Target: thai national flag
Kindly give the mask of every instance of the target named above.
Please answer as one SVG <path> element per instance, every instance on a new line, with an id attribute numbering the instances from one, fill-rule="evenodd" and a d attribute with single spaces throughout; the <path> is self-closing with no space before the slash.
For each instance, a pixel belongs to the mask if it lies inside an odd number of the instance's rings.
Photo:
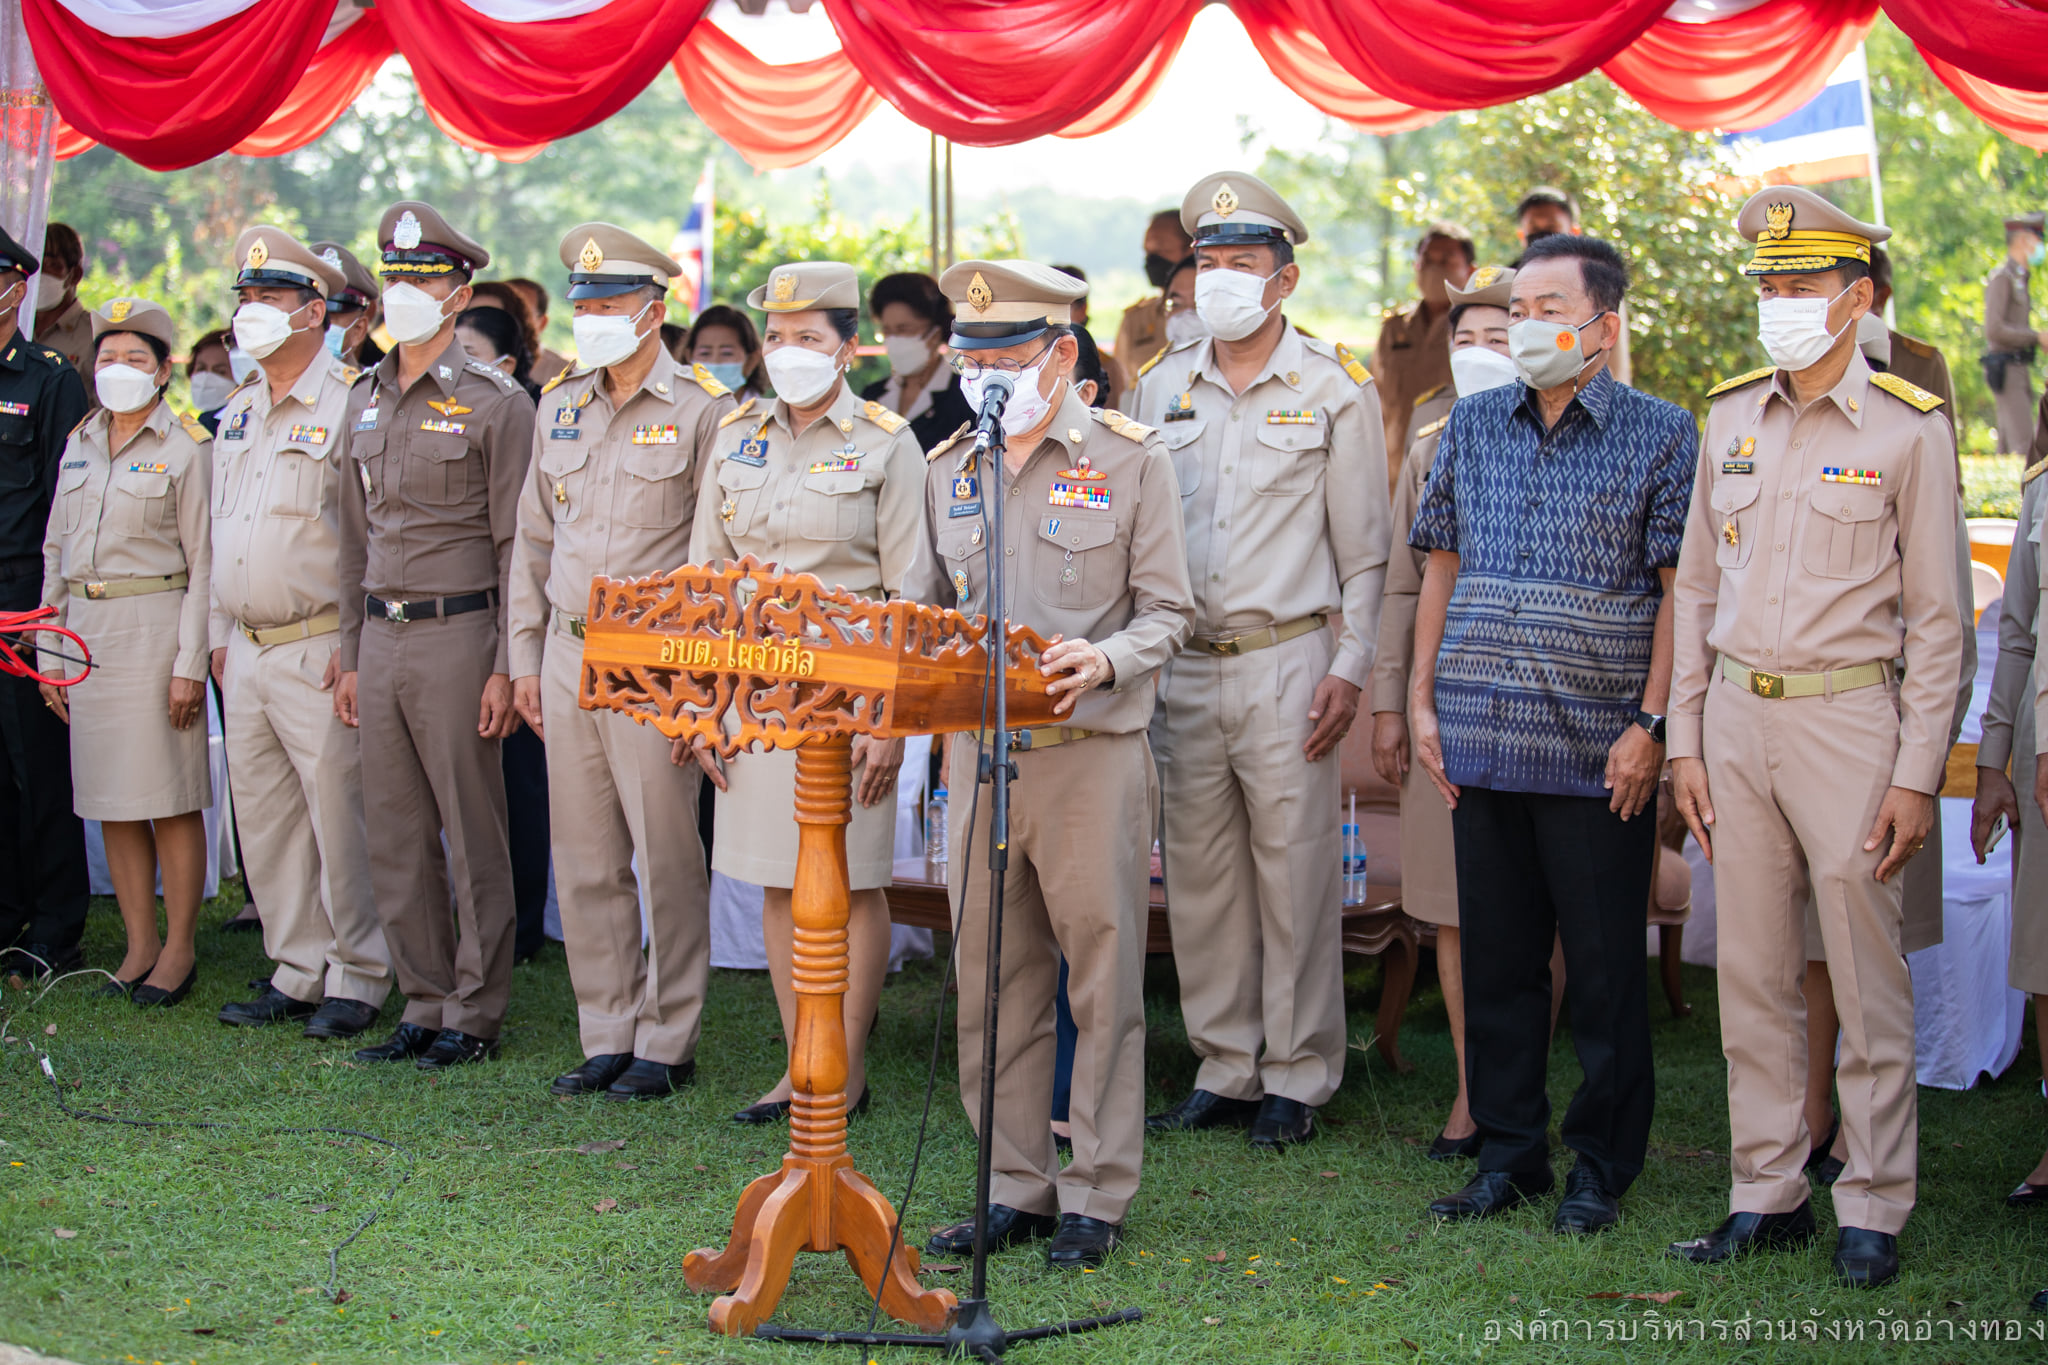
<path id="1" fill-rule="evenodd" d="M 1810 184 L 1872 175 L 1876 162 L 1875 136 L 1871 126 L 1866 59 L 1861 44 L 1840 65 L 1817 96 L 1795 112 L 1763 128 L 1723 135 L 1734 159 L 1733 185 L 1723 182 L 1723 187 L 1751 192 L 1767 184 Z"/>
<path id="2" fill-rule="evenodd" d="M 693 301 L 692 312 L 700 312 L 712 302 L 713 244 L 715 229 L 713 163 L 707 163 L 696 187 L 688 213 L 671 243 L 670 254 L 683 268 L 675 287 L 677 293 Z"/>

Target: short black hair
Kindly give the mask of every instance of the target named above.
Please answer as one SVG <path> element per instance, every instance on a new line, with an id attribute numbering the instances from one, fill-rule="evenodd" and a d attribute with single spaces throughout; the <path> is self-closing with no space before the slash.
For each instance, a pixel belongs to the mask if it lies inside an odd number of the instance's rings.
<path id="1" fill-rule="evenodd" d="M 1575 224 L 1579 218 L 1579 211 L 1575 200 L 1566 192 L 1551 186 L 1535 186 L 1516 205 L 1512 216 L 1518 222 L 1531 209 L 1539 206 L 1552 205 L 1563 208 Z"/>
<path id="2" fill-rule="evenodd" d="M 546 312 L 551 299 L 549 291 L 539 282 L 527 277 L 511 277 L 502 282 L 518 290 L 529 291 L 533 299 L 539 302 L 539 311 Z"/>
<path id="3" fill-rule="evenodd" d="M 152 353 L 157 367 L 161 367 L 169 358 L 170 352 L 168 345 L 160 338 L 152 334 L 114 329 L 109 329 L 96 338 L 94 344 L 94 355 L 96 360 L 101 345 L 106 338 L 116 336 L 133 336 L 144 342 Z"/>
<path id="4" fill-rule="evenodd" d="M 1063 329 L 1050 329 L 1072 335 L 1077 342 L 1078 355 L 1069 379 L 1077 389 L 1081 383 L 1091 380 L 1096 384 L 1096 401 L 1093 406 L 1103 406 L 1108 395 L 1107 373 L 1098 348 L 1086 329 L 1068 327 Z"/>
<path id="5" fill-rule="evenodd" d="M 1449 240 L 1460 247 L 1469 265 L 1476 265 L 1476 249 L 1471 232 L 1460 224 L 1447 220 L 1436 220 L 1427 225 L 1417 240 L 1414 254 L 1419 258 L 1428 248 L 1431 241 L 1438 238 Z"/>
<path id="6" fill-rule="evenodd" d="M 1455 303 L 1448 314 L 1447 326 L 1454 335 L 1457 330 L 1462 316 L 1472 308 L 1495 308 L 1505 312 L 1503 305 L 1471 302 Z"/>
<path id="7" fill-rule="evenodd" d="M 1875 288 L 1882 291 L 1889 291 L 1893 289 L 1893 279 L 1892 264 L 1888 254 L 1881 246 L 1873 245 L 1871 249 L 1871 258 L 1867 273 Z"/>
<path id="8" fill-rule="evenodd" d="M 80 235 L 73 227 L 65 223 L 53 221 L 46 226 L 42 264 L 46 270 L 54 263 L 65 268 L 76 268 L 83 274 L 85 265 L 83 245 Z"/>
<path id="9" fill-rule="evenodd" d="M 197 355 L 210 347 L 220 347 L 224 352 L 232 349 L 233 343 L 231 333 L 226 329 L 217 328 L 206 332 L 194 339 L 189 348 L 186 370 L 188 377 L 195 373 L 197 368 Z"/>
<path id="10" fill-rule="evenodd" d="M 1598 309 L 1611 312 L 1619 309 L 1629 283 L 1627 265 L 1615 246 L 1599 238 L 1558 233 L 1543 236 L 1530 243 L 1519 262 L 1523 268 L 1545 259 L 1572 258 L 1579 262 L 1583 286 Z"/>
<path id="11" fill-rule="evenodd" d="M 842 341 L 856 340 L 859 332 L 859 310 L 855 308 L 830 308 L 822 310 L 831 322 Z"/>
<path id="12" fill-rule="evenodd" d="M 892 303 L 903 304 L 933 327 L 943 331 L 949 330 L 953 319 L 953 309 L 934 278 L 923 272 L 898 272 L 880 277 L 872 287 L 868 301 L 869 313 L 878 326 L 883 309 Z"/>
<path id="13" fill-rule="evenodd" d="M 478 332 L 488 340 L 500 355 L 510 355 L 514 361 L 512 377 L 523 386 L 528 385 L 533 357 L 528 347 L 526 321 L 493 304 L 481 304 L 464 310 L 456 316 L 456 325 Z M 481 361 L 486 357 L 473 357 Z"/>
<path id="14" fill-rule="evenodd" d="M 1177 208 L 1167 208 L 1156 211 L 1151 217 L 1148 223 L 1148 228 L 1164 226 L 1170 226 L 1182 237 L 1188 236 L 1182 217 L 1181 210 Z"/>

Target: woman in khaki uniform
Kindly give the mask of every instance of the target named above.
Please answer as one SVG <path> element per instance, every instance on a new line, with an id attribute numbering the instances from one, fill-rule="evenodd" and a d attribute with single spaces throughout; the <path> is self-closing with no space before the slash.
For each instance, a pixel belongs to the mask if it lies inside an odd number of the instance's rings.
<path id="1" fill-rule="evenodd" d="M 94 315 L 94 382 L 101 406 L 73 432 L 65 450 L 44 547 L 44 600 L 88 644 L 93 672 L 71 689 L 42 688 L 46 703 L 70 724 L 75 812 L 102 823 L 109 867 L 127 934 L 127 952 L 107 993 L 127 992 L 138 1005 L 175 1005 L 196 981 L 195 930 L 206 864 L 203 811 L 211 802 L 207 728 L 201 719 L 208 664 L 210 438 L 196 420 L 175 415 L 164 398 L 175 334 L 166 310 L 144 299 L 117 298 Z M 169 933 L 158 937 L 155 889 L 160 871 Z M 42 665 L 50 675 L 77 670 L 52 658 Z"/>
<path id="2" fill-rule="evenodd" d="M 845 383 L 858 332 L 859 285 L 853 267 L 825 261 L 780 265 L 747 302 L 764 313 L 764 363 L 778 399 L 748 402 L 724 419 L 722 438 L 697 506 L 690 559 L 703 563 L 749 555 L 873 599 L 898 596 L 922 531 L 924 458 L 907 422 L 878 403 L 857 399 Z M 798 840 L 793 811 L 795 760 L 790 750 L 748 752 L 722 769 L 702 746 L 697 757 L 720 790 L 712 859 L 714 871 L 763 886 L 765 945 L 786 1036 L 794 1036 L 791 898 Z M 865 1105 L 864 1044 L 886 973 L 891 931 L 885 891 L 892 878 L 896 785 L 902 742 L 859 738 L 854 744 L 855 800 L 846 837 L 851 906 L 845 1023 L 850 1052 L 847 1091 Z M 787 1113 L 791 1085 L 786 1075 L 765 1098 L 734 1116 L 741 1123 L 768 1123 Z"/>

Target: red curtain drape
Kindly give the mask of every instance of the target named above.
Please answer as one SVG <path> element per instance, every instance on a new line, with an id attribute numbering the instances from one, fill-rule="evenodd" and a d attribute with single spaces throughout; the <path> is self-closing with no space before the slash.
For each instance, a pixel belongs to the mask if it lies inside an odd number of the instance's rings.
<path id="1" fill-rule="evenodd" d="M 2012 139 L 2040 151 L 2048 151 L 2048 93 L 2017 90 L 1996 85 L 1965 72 L 1923 49 L 1921 54 L 1935 75 L 1974 113 Z"/>
<path id="2" fill-rule="evenodd" d="M 845 50 L 873 89 L 915 122 L 955 142 L 977 146 L 1005 145 L 1064 130 L 1122 91 L 1168 34 L 1182 34 L 1202 0 L 1040 0 L 823 0 Z"/>
<path id="3" fill-rule="evenodd" d="M 1152 50 L 1123 83 L 1080 119 L 1058 130 L 1057 136 L 1072 138 L 1092 136 L 1115 127 L 1137 114 L 1149 103 L 1180 50 L 1195 11 L 1190 9 L 1171 27 L 1163 33 Z"/>
<path id="4" fill-rule="evenodd" d="M 1270 13 L 1260 12 L 1255 19 L 1246 9 L 1237 11 L 1258 51 L 1274 75 L 1314 107 L 1328 115 L 1373 133 L 1392 133 L 1422 127 L 1443 117 L 1443 111 L 1421 109 L 1381 95 L 1363 85 L 1339 64 L 1317 36 L 1284 7 L 1275 7 Z"/>
<path id="5" fill-rule="evenodd" d="M 1976 78 L 2018 91 L 2048 92 L 2048 0 L 1883 0 L 1886 13 L 1930 59 L 1937 59 Z"/>
<path id="6" fill-rule="evenodd" d="M 671 63 L 694 113 L 758 170 L 805 164 L 840 141 L 871 113 L 881 101 L 843 51 L 805 62 L 780 65 L 765 63 L 712 22 L 698 23 Z"/>
<path id="7" fill-rule="evenodd" d="M 1604 65 L 1603 72 L 1658 118 L 1681 128 L 1741 130 L 1762 127 L 1789 114 L 1812 98 L 1876 19 L 1879 0 L 1770 0 L 1756 8 L 1705 24 L 1659 19 L 1636 41 Z"/>
<path id="8" fill-rule="evenodd" d="M 290 94 L 255 132 L 230 149 L 238 155 L 271 156 L 293 151 L 316 140 L 350 106 L 396 49 L 378 9 L 365 10 L 347 29 L 317 51 Z"/>
<path id="9" fill-rule="evenodd" d="M 209 159 L 254 133 L 292 91 L 324 35 L 334 0 L 260 0 L 238 15 L 173 38 L 123 38 L 100 33 L 79 20 L 57 0 L 22 0 L 24 17 L 41 76 L 61 114 L 77 133 L 111 146 L 143 166 L 160 171 L 180 169 Z"/>

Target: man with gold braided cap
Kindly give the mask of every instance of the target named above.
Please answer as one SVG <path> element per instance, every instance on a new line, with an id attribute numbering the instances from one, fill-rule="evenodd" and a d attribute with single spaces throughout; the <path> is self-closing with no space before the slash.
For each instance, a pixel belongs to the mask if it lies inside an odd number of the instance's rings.
<path id="1" fill-rule="evenodd" d="M 1718 961 L 1732 1136 L 1730 1217 L 1707 1236 L 1672 1245 L 1671 1253 L 1699 1263 L 1808 1240 L 1815 1233 L 1804 1169 L 1815 1141 L 1805 1116 L 1805 902 L 1811 888 L 1842 1028 L 1839 1086 L 1846 1165 L 1831 1191 L 1839 1229 L 1834 1271 L 1850 1285 L 1881 1285 L 1899 1273 L 1897 1238 L 1916 1202 L 1917 1115 L 1912 988 L 1902 950 L 1901 871 L 1928 838 L 1947 755 L 1963 650 L 1955 561 L 1959 529 L 1954 436 L 1935 396 L 1890 374 L 1873 373 L 1856 347 L 1856 321 L 1871 308 L 1870 247 L 1891 235 L 1799 187 L 1770 187 L 1744 204 L 1735 226 L 1755 247 L 1742 272 L 1757 282 L 1761 342 L 1773 363 L 1714 388 L 1677 577 L 1669 749 L 1677 806 L 1713 863 L 1721 926 Z"/>

